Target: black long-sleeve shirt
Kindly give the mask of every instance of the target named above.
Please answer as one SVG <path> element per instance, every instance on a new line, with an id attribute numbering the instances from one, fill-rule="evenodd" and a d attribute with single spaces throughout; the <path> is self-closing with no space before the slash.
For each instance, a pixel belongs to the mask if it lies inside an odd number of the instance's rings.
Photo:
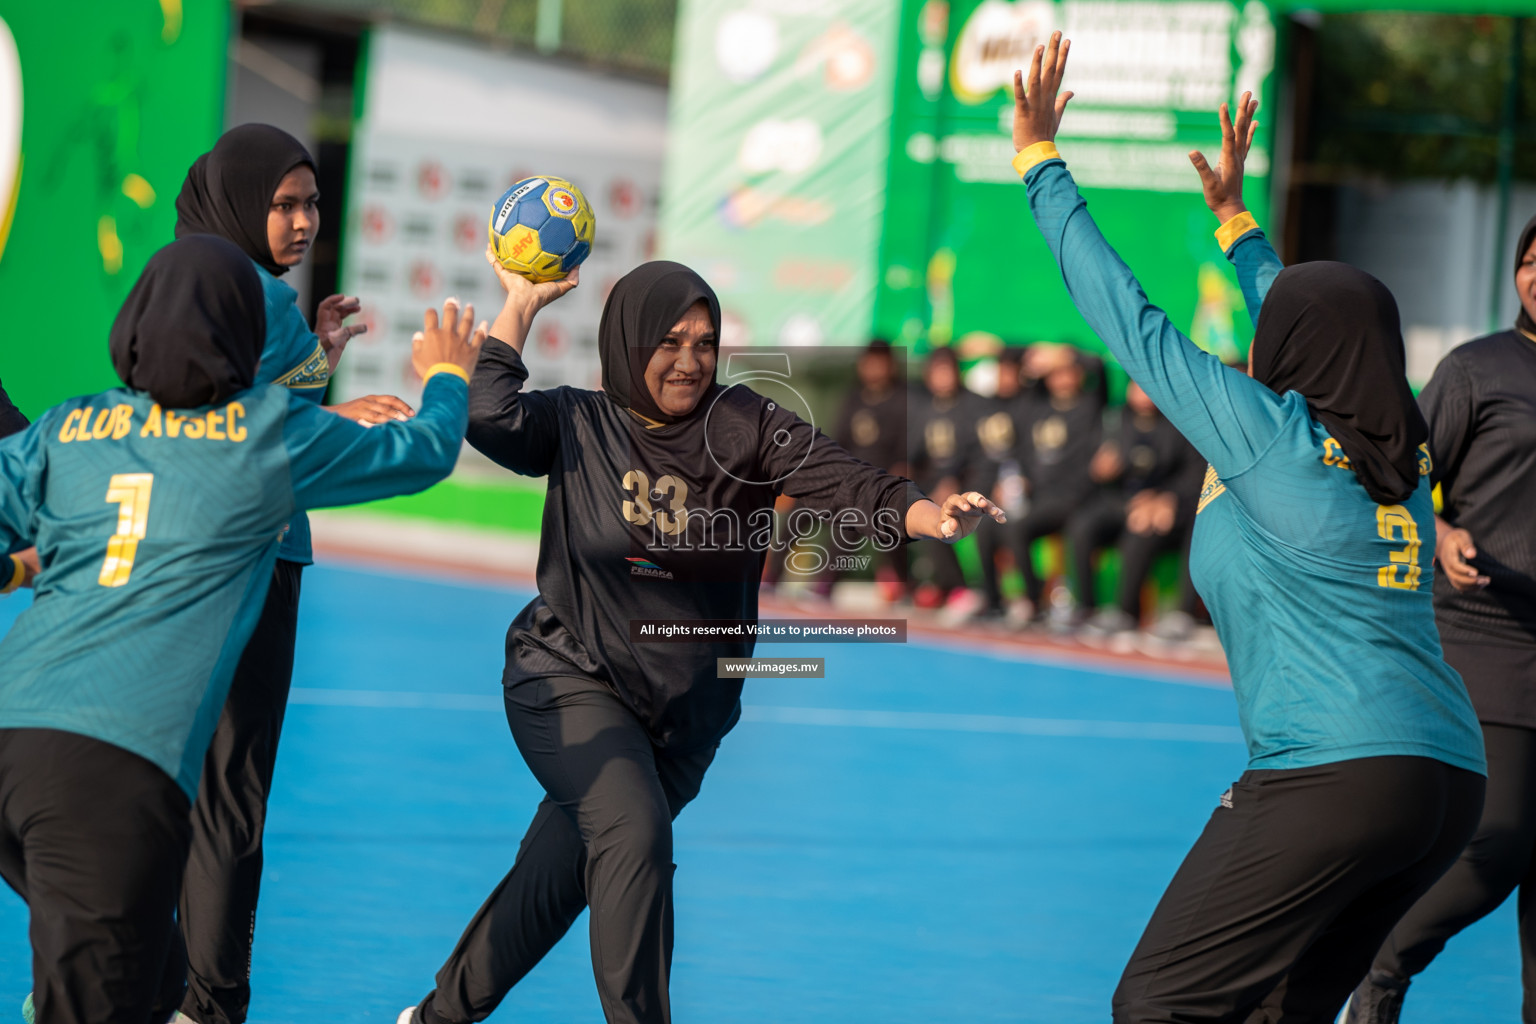
<path id="1" fill-rule="evenodd" d="M 890 470 L 905 460 L 906 425 L 906 405 L 902 389 L 894 385 L 879 394 L 871 394 L 860 386 L 849 394 L 839 412 L 834 433 L 835 438 L 849 454 L 882 469 Z"/>
<path id="2" fill-rule="evenodd" d="M 791 495 L 806 509 L 859 511 L 871 523 L 878 512 L 886 522 L 882 536 L 893 544 L 904 538 L 905 511 L 922 496 L 910 482 L 854 458 L 794 414 L 744 386 L 715 387 L 701 399 L 703 411 L 679 423 L 649 428 L 600 392 L 568 388 L 522 392 L 528 374 L 522 359 L 509 345 L 487 339 L 472 381 L 467 439 L 476 449 L 517 474 L 549 477 L 537 572 L 539 596 L 516 617 L 507 633 L 507 683 L 540 676 L 582 674 L 603 682 L 645 723 L 655 743 L 676 750 L 698 749 L 718 741 L 737 719 L 742 681 L 717 678 L 716 658 L 749 657 L 753 641 L 657 643 L 632 638 L 631 619 L 756 619 L 766 531 L 777 494 Z"/>
<path id="3" fill-rule="evenodd" d="M 1103 405 L 1098 395 L 1086 391 L 1067 403 L 1047 397 L 1036 399 L 1026 416 L 1019 440 L 1019 460 L 1030 489 L 1031 502 L 1044 505 L 1076 505 L 1093 492 L 1090 463 L 1103 438 Z"/>
<path id="4" fill-rule="evenodd" d="M 2 385 L 0 388 L 0 438 L 21 432 L 29 426 L 29 421 L 12 402 Z"/>
<path id="5" fill-rule="evenodd" d="M 984 458 L 977 435 L 976 426 L 982 412 L 981 399 L 973 393 L 962 389 L 947 397 L 938 397 L 923 387 L 915 387 L 909 393 L 907 454 L 909 471 L 922 487 L 931 490 L 943 479 L 956 479 L 962 488 L 971 486 L 971 479 Z"/>
<path id="6" fill-rule="evenodd" d="M 1419 402 L 1429 425 L 1433 476 L 1442 489 L 1443 519 L 1469 531 L 1479 554 L 1472 564 L 1492 581 L 1486 589 L 1458 593 L 1442 572 L 1435 575 L 1434 594 L 1438 627 L 1444 641 L 1536 646 L 1536 341 L 1512 330 L 1480 338 L 1455 348 L 1440 361 Z M 1434 544 L 1433 534 L 1421 539 Z"/>
<path id="7" fill-rule="evenodd" d="M 1128 408 L 1122 411 L 1114 442 L 1124 468 L 1114 484 L 1127 498 L 1144 490 L 1177 491 L 1177 483 L 1190 459 L 1198 459 L 1198 455 L 1173 425 L 1162 415 L 1138 416 Z"/>

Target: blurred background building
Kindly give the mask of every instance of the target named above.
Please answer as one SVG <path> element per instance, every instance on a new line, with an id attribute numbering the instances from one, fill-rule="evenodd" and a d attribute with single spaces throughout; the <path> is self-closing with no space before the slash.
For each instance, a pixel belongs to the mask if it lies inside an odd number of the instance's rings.
<path id="1" fill-rule="evenodd" d="M 303 140 L 320 161 L 323 227 L 311 257 L 293 277 L 307 309 L 333 290 L 362 295 L 370 331 L 349 349 L 334 394 L 415 393 L 406 355 L 422 307 L 454 293 L 492 316 L 499 296 L 482 258 L 489 207 L 510 182 L 534 172 L 574 179 L 597 209 L 597 244 L 577 293 L 541 316 L 531 345 L 534 386 L 596 385 L 596 325 L 607 286 L 636 263 L 661 255 L 696 265 L 721 293 L 726 343 L 849 346 L 878 333 L 916 350 L 957 343 L 963 356 L 1044 339 L 1103 350 L 1071 307 L 1009 165 L 1010 72 L 1055 27 L 1076 41 L 1068 85 L 1078 91 L 1061 142 L 1096 215 L 1158 303 L 1205 348 L 1240 357 L 1252 331 L 1184 153 L 1217 145 L 1213 106 L 1251 88 L 1265 102 L 1247 197 L 1287 260 L 1342 258 L 1381 276 L 1401 302 L 1412 378 L 1422 383 L 1445 350 L 1515 315 L 1509 245 L 1536 204 L 1536 41 L 1519 0 L 596 0 L 146 0 L 52 4 L 0 1 L 0 257 L 0 377 L 27 413 L 114 382 L 103 343 L 112 316 L 145 259 L 169 238 L 184 170 L 226 127 L 253 120 L 279 124 Z M 468 465 L 461 477 L 402 509 L 505 526 L 508 502 Z"/>

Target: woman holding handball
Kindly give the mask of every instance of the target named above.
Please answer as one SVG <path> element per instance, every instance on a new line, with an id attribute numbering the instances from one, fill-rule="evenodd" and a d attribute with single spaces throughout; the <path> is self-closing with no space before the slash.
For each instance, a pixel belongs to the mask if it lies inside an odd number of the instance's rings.
<path id="1" fill-rule="evenodd" d="M 1482 740 L 1466 689 L 1442 659 L 1429 587 L 1432 551 L 1420 537 L 1433 528 L 1426 427 L 1404 376 L 1404 351 L 1395 302 L 1379 281 L 1345 264 L 1316 263 L 1284 269 L 1241 202 L 1242 164 L 1252 139 L 1255 104 L 1244 94 L 1235 126 L 1222 106 L 1223 154 L 1216 169 L 1191 153 L 1256 322 L 1249 378 L 1196 347 L 1154 306 L 1095 225 L 1053 141 L 1070 93 L 1059 93 L 1069 48 L 1057 32 L 1015 82 L 1014 140 L 1032 211 L 1078 308 L 1136 381 L 1210 463 L 1198 508 L 1191 569 L 1227 653 L 1250 760 L 1168 887 L 1127 966 L 1112 1003 L 1118 1024 L 1332 1021 L 1393 925 L 1454 861 L 1476 825 L 1484 791 Z"/>
<path id="2" fill-rule="evenodd" d="M 673 938 L 672 820 L 697 793 L 721 739 L 739 719 L 742 681 L 717 678 L 717 657 L 750 657 L 753 642 L 639 643 L 630 630 L 635 620 L 755 620 L 765 552 L 751 543 L 712 544 L 707 530 L 771 515 L 778 494 L 794 496 L 804 508 L 856 511 L 888 537 L 956 541 L 1002 511 L 975 492 L 931 503 L 908 481 L 855 459 L 795 415 L 745 387 L 715 383 L 720 310 L 713 290 L 691 269 L 669 261 L 643 264 L 616 283 L 604 306 L 599 337 L 603 390 L 525 391 L 524 341 L 537 310 L 575 286 L 577 277 L 537 285 L 507 271 L 488 253 L 507 295 L 471 382 L 470 444 L 514 473 L 549 477 L 538 568 L 539 595 L 512 623 L 506 639 L 505 702 L 510 732 L 545 793 L 511 869 L 473 918 L 426 998 L 400 1015 L 401 1024 L 482 1021 L 559 940 L 584 909 L 589 909 L 593 967 L 603 1011 L 610 1024 L 663 1024 L 671 1019 L 668 988 Z"/>

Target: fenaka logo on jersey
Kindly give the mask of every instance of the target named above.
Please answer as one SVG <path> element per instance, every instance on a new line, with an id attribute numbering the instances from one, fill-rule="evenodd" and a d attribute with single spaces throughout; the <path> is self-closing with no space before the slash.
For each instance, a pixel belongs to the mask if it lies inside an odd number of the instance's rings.
<path id="1" fill-rule="evenodd" d="M 671 580 L 675 578 L 672 573 L 663 569 L 659 566 L 647 559 L 638 557 L 630 557 L 625 560 L 630 564 L 631 576 L 641 576 L 660 579 Z"/>

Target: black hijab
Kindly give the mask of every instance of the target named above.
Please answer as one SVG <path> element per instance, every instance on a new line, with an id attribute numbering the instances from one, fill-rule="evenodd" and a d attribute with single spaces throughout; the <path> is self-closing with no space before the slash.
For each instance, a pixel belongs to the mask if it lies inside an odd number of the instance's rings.
<path id="1" fill-rule="evenodd" d="M 1405 376 L 1405 353 L 1397 305 L 1389 290 L 1374 277 L 1347 264 L 1319 261 L 1286 268 L 1276 278 L 1263 303 L 1250 355 L 1254 378 L 1281 395 L 1294 389 L 1306 399 L 1311 415 L 1326 426 L 1348 456 L 1357 477 L 1377 504 L 1401 504 L 1419 484 L 1418 447 L 1428 440 L 1428 429 Z"/>
<path id="2" fill-rule="evenodd" d="M 268 240 L 267 221 L 274 193 L 284 177 L 297 166 L 307 165 L 313 170 L 316 164 L 304 146 L 286 132 L 266 124 L 245 124 L 225 132 L 211 151 L 199 157 L 189 170 L 176 203 L 177 217 L 175 237 L 197 234 L 218 235 L 236 244 L 253 260 L 275 276 L 284 274 L 287 268 L 275 262 Z"/>
<path id="3" fill-rule="evenodd" d="M 696 272 L 681 264 L 668 261 L 652 261 L 639 266 L 617 282 L 609 294 L 600 320 L 599 343 L 603 390 L 615 403 L 648 419 L 669 424 L 692 416 L 705 403 L 701 402 L 685 417 L 668 416 L 657 406 L 644 380 L 646 366 L 668 332 L 695 302 L 705 301 L 717 333 L 721 322 L 720 304 L 713 290 Z"/>
<path id="4" fill-rule="evenodd" d="M 1517 245 L 1515 257 L 1515 266 L 1517 275 L 1520 266 L 1536 235 L 1536 217 L 1532 217 L 1521 231 Z M 1527 311 L 1522 300 L 1515 324 L 1516 328 L 1536 339 L 1536 322 Z"/>
<path id="5" fill-rule="evenodd" d="M 151 258 L 128 295 L 110 330 L 110 353 L 115 370 L 127 387 L 146 392 L 163 407 L 184 409 L 219 403 L 252 385 L 266 333 L 264 294 L 259 276 L 246 255 L 231 242 L 213 235 L 190 235 L 166 245 Z"/>

